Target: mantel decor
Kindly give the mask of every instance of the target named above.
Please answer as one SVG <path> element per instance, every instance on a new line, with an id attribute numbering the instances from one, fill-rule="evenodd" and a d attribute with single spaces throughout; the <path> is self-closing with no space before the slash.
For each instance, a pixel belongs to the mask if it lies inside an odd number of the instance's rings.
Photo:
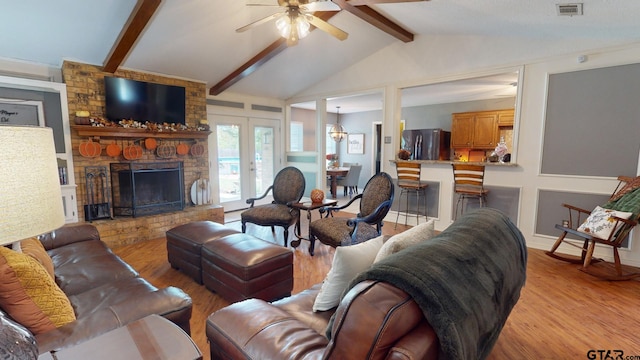
<path id="1" fill-rule="evenodd" d="M 96 137 L 134 138 L 145 138 L 150 137 L 154 138 L 177 139 L 206 139 L 211 133 L 211 131 L 180 131 L 178 130 L 174 131 L 170 130 L 166 131 L 153 131 L 148 129 L 136 128 L 114 127 L 103 127 L 84 125 L 72 125 L 71 128 L 75 130 L 79 136 Z"/>

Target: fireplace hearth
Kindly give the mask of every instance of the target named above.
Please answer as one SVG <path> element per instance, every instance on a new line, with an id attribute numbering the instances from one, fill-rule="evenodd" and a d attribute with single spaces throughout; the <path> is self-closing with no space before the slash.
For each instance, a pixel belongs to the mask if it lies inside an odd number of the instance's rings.
<path id="1" fill-rule="evenodd" d="M 183 164 L 180 160 L 173 162 L 135 163 L 110 163 L 113 211 L 114 216 L 128 216 L 135 217 L 183 210 L 185 205 L 184 196 L 184 185 Z"/>

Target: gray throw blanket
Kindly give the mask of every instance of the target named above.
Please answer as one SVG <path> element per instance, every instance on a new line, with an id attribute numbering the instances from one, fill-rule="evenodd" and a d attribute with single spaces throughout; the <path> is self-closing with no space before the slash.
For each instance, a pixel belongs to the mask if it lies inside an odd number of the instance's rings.
<path id="1" fill-rule="evenodd" d="M 439 235 L 390 256 L 373 265 L 351 282 L 349 289 L 359 282 L 365 280 L 377 280 L 390 283 L 408 293 L 422 309 L 426 318 L 437 334 L 441 348 L 441 359 L 483 359 L 487 357 L 496 341 L 512 309 L 519 298 L 526 276 L 527 251 L 525 241 L 520 231 L 505 215 L 494 209 L 483 208 L 467 214 L 452 224 Z"/>

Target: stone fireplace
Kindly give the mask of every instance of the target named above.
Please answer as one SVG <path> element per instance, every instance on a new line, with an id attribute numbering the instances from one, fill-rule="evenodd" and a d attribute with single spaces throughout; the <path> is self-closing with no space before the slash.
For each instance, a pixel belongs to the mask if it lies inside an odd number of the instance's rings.
<path id="1" fill-rule="evenodd" d="M 113 207 L 113 216 L 129 216 L 133 217 L 158 214 L 183 210 L 185 205 L 184 187 L 183 164 L 180 160 L 173 162 L 135 163 L 111 163 L 110 166 Z"/>
<path id="2" fill-rule="evenodd" d="M 159 146 L 164 145 L 175 147 L 181 144 L 191 146 L 197 143 L 207 148 L 209 132 L 198 131 L 172 132 L 151 132 L 140 129 L 134 129 L 119 127 L 95 127 L 88 125 L 78 125 L 74 123 L 76 111 L 84 110 L 89 111 L 92 117 L 101 117 L 105 115 L 104 75 L 123 77 L 136 80 L 182 86 L 186 88 L 186 124 L 193 127 L 203 120 L 207 119 L 206 104 L 206 84 L 204 83 L 121 69 L 112 74 L 103 72 L 101 66 L 65 61 L 62 66 L 63 76 L 66 83 L 73 161 L 77 190 L 78 219 L 84 219 L 84 205 L 90 204 L 85 177 L 85 167 L 100 166 L 110 169 L 112 164 L 133 169 L 143 168 L 151 163 L 182 163 L 182 180 L 171 187 L 181 189 L 182 203 L 174 197 L 168 196 L 170 205 L 156 206 L 148 204 L 142 205 L 134 210 L 117 210 L 113 219 L 101 219 L 92 221 L 93 225 L 97 226 L 102 239 L 111 246 L 133 243 L 163 237 L 168 229 L 182 223 L 200 220 L 224 221 L 223 208 L 214 204 L 193 206 L 188 191 L 195 180 L 209 177 L 209 160 L 207 152 L 196 156 L 190 153 L 182 155 L 176 154 L 168 158 L 158 156 L 157 152 L 144 146 L 144 140 L 151 137 L 157 140 Z M 142 157 L 133 161 L 125 159 L 122 154 L 118 156 L 109 156 L 106 152 L 106 146 L 116 143 L 123 151 L 126 146 L 135 145 L 142 147 Z M 102 153 L 94 157 L 83 157 L 79 151 L 80 145 L 88 141 L 99 143 Z M 148 203 L 152 201 L 148 195 L 142 195 Z M 109 181 L 113 181 L 110 170 Z"/>

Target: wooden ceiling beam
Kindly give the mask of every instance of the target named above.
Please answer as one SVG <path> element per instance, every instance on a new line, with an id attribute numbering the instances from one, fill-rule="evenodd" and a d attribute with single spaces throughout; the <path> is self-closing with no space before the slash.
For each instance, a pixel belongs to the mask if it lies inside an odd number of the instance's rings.
<path id="1" fill-rule="evenodd" d="M 209 89 L 209 94 L 213 96 L 218 95 L 242 79 L 248 76 L 259 68 L 263 64 L 287 48 L 286 39 L 280 38 L 274 42 L 230 74 L 222 80 Z M 323 20 L 326 21 L 338 13 L 336 12 L 315 12 L 314 15 Z M 316 28 L 312 26 L 309 31 L 312 31 Z"/>
<path id="2" fill-rule="evenodd" d="M 106 60 L 103 67 L 103 71 L 113 73 L 117 70 L 131 50 L 159 6 L 162 0 L 139 0 L 132 12 L 119 37 Z"/>
<path id="3" fill-rule="evenodd" d="M 394 37 L 406 43 L 414 40 L 414 34 L 404 29 L 392 21 L 368 6 L 363 5 L 361 6 L 356 6 L 352 5 L 351 1 L 345 0 L 331 0 L 340 6 L 344 10 L 349 12 Z"/>

